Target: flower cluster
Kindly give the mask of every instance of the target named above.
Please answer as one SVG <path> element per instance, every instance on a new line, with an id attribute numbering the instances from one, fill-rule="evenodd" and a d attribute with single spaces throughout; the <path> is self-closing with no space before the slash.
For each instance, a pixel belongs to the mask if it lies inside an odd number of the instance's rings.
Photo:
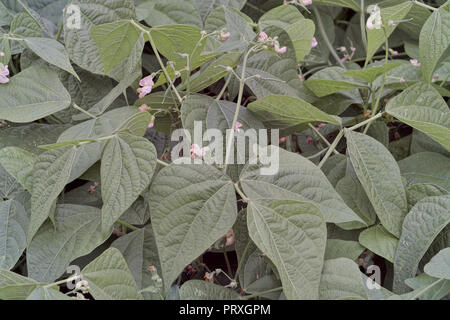
<path id="1" fill-rule="evenodd" d="M 209 149 L 208 147 L 203 147 L 202 149 L 199 145 L 195 144 L 192 144 L 190 151 L 191 153 L 191 158 L 194 159 L 202 159 L 206 154 Z"/>
<path id="2" fill-rule="evenodd" d="M 280 45 L 277 39 L 277 37 L 273 38 L 270 38 L 264 31 L 260 31 L 257 41 L 262 44 L 264 49 L 268 49 L 269 47 L 273 48 L 274 51 L 279 54 L 283 54 L 287 52 L 287 48 L 286 46 L 280 47 Z"/>
<path id="3" fill-rule="evenodd" d="M 231 33 L 229 32 L 225 32 L 227 31 L 224 30 L 220 31 L 220 32 L 218 37 L 219 41 L 224 42 L 228 40 L 231 36 Z"/>
<path id="4" fill-rule="evenodd" d="M 0 63 L 0 83 L 3 84 L 8 83 L 10 79 L 8 77 L 10 73 L 7 65 L 4 65 Z"/>
<path id="5" fill-rule="evenodd" d="M 366 23 L 367 29 L 371 30 L 376 29 L 381 29 L 382 25 L 381 9 L 377 6 L 379 5 L 371 5 L 367 7 L 367 12 L 371 14 L 370 15 Z"/>
<path id="6" fill-rule="evenodd" d="M 146 95 L 150 94 L 154 85 L 153 77 L 150 75 L 140 80 L 139 85 L 142 87 L 137 90 L 137 91 L 139 94 L 139 98 L 141 99 L 145 97 Z"/>

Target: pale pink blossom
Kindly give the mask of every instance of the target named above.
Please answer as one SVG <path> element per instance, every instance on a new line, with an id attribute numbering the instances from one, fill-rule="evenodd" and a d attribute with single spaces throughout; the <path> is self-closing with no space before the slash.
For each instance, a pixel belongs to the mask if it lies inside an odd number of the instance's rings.
<path id="1" fill-rule="evenodd" d="M 313 36 L 311 43 L 311 48 L 313 48 L 317 47 L 318 43 L 317 39 L 314 37 Z"/>
<path id="2" fill-rule="evenodd" d="M 318 125 L 317 129 L 319 130 L 326 125 L 323 123 L 322 123 Z"/>
<path id="3" fill-rule="evenodd" d="M 0 84 L 5 84 L 9 82 L 11 80 L 8 77 L 10 73 L 9 72 L 8 66 L 0 63 Z"/>
<path id="4" fill-rule="evenodd" d="M 260 31 L 259 35 L 258 36 L 258 42 L 266 42 L 269 38 L 267 34 L 263 31 Z"/>
<path id="5" fill-rule="evenodd" d="M 398 56 L 399 54 L 399 52 L 390 48 L 389 51 L 391 54 L 392 55 L 394 56 Z"/>
<path id="6" fill-rule="evenodd" d="M 434 74 L 433 77 L 432 81 L 434 82 L 438 81 L 440 77 L 439 74 Z"/>
<path id="7" fill-rule="evenodd" d="M 341 62 L 343 62 L 343 63 L 349 60 L 350 58 L 351 57 L 347 54 L 344 54 L 343 58 L 341 58 Z"/>
<path id="8" fill-rule="evenodd" d="M 1 51 L 0 52 L 0 57 L 4 57 L 5 55 L 5 53 Z"/>
<path id="9" fill-rule="evenodd" d="M 283 137 L 279 139 L 279 143 L 285 143 L 287 141 L 287 137 Z"/>
<path id="10" fill-rule="evenodd" d="M 147 112 L 149 109 L 148 105 L 144 104 L 142 105 L 138 108 L 141 112 Z"/>
<path id="11" fill-rule="evenodd" d="M 207 282 L 214 283 L 214 279 L 215 271 L 211 272 L 206 272 L 204 276 L 205 281 Z"/>
<path id="12" fill-rule="evenodd" d="M 219 36 L 219 40 L 222 42 L 224 42 L 228 40 L 231 36 L 231 33 L 229 32 L 223 33 L 221 32 Z"/>
<path id="13" fill-rule="evenodd" d="M 300 0 L 300 3 L 305 6 L 311 5 L 312 4 L 312 0 Z"/>
<path id="14" fill-rule="evenodd" d="M 234 237 L 234 233 L 233 229 L 230 229 L 225 235 L 224 237 L 226 238 L 226 246 L 230 246 L 230 245 L 234 244 L 235 240 Z"/>
<path id="15" fill-rule="evenodd" d="M 421 65 L 421 63 L 416 59 L 410 59 L 411 66 L 412 65 L 416 67 L 422 66 Z"/>
<path id="16" fill-rule="evenodd" d="M 206 154 L 206 153 L 209 149 L 210 148 L 206 147 L 201 148 L 199 145 L 195 144 L 192 144 L 190 151 L 191 153 L 191 157 L 192 159 L 199 158 L 203 158 Z"/>
<path id="17" fill-rule="evenodd" d="M 236 122 L 235 129 L 237 131 L 244 126 L 243 125 L 243 124 L 239 122 Z"/>
<path id="18" fill-rule="evenodd" d="M 152 76 L 148 76 L 140 80 L 139 85 L 142 87 L 150 86 L 150 87 L 154 86 L 153 76 L 152 78 Z"/>
<path id="19" fill-rule="evenodd" d="M 148 129 L 152 129 L 154 127 L 154 123 L 152 122 L 148 125 Z"/>
<path id="20" fill-rule="evenodd" d="M 143 87 L 138 89 L 137 91 L 139 94 L 139 98 L 141 99 L 145 97 L 146 96 L 151 93 L 152 89 L 152 87 L 150 86 L 145 86 Z"/>
<path id="21" fill-rule="evenodd" d="M 285 46 L 280 48 L 278 45 L 275 45 L 275 49 L 274 47 L 276 53 L 281 54 L 282 54 L 286 53 L 287 49 L 287 47 Z"/>

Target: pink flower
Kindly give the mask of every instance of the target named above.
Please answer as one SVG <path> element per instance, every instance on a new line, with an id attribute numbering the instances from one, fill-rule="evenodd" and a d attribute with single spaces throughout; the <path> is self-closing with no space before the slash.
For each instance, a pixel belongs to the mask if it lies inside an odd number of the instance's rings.
<path id="1" fill-rule="evenodd" d="M 154 123 L 153 122 L 148 125 L 148 129 L 152 129 L 154 127 Z"/>
<path id="2" fill-rule="evenodd" d="M 150 86 L 145 86 L 143 87 L 138 89 L 137 91 L 139 94 L 139 98 L 141 99 L 145 97 L 146 96 L 151 93 L 152 89 L 152 87 Z"/>
<path id="3" fill-rule="evenodd" d="M 236 122 L 235 129 L 236 131 L 240 131 L 238 130 L 243 127 L 243 124 L 239 122 Z"/>
<path id="4" fill-rule="evenodd" d="M 225 235 L 224 237 L 226 238 L 226 246 L 230 246 L 231 245 L 235 242 L 234 239 L 234 234 L 233 229 L 230 229 Z"/>
<path id="5" fill-rule="evenodd" d="M 206 272 L 204 276 L 205 281 L 207 282 L 214 283 L 214 277 L 215 273 L 214 271 L 212 272 Z"/>
<path id="6" fill-rule="evenodd" d="M 317 129 L 319 130 L 326 125 L 323 123 L 322 123 L 318 125 Z"/>
<path id="7" fill-rule="evenodd" d="M 230 32 L 223 33 L 221 32 L 219 36 L 219 40 L 222 42 L 224 42 L 228 40 L 230 38 L 231 34 Z"/>
<path id="8" fill-rule="evenodd" d="M 308 145 L 314 145 L 314 141 L 312 137 L 308 137 L 307 140 Z"/>
<path id="9" fill-rule="evenodd" d="M 287 49 L 286 46 L 280 48 L 277 44 L 275 47 L 275 52 L 279 54 L 283 54 L 286 53 Z"/>
<path id="10" fill-rule="evenodd" d="M 190 151 L 191 153 L 191 158 L 194 159 L 196 158 L 199 159 L 205 156 L 206 152 L 210 149 L 207 147 L 199 148 L 201 147 L 196 144 L 192 144 Z"/>
<path id="11" fill-rule="evenodd" d="M 11 80 L 8 77 L 10 73 L 7 65 L 4 65 L 0 63 L 0 82 L 1 84 L 5 84 L 9 82 Z"/>
<path id="12" fill-rule="evenodd" d="M 148 105 L 144 104 L 142 105 L 138 108 L 141 112 L 147 112 L 149 109 Z"/>
<path id="13" fill-rule="evenodd" d="M 302 83 L 304 80 L 304 78 L 302 74 L 298 74 L 299 79 Z"/>
<path id="14" fill-rule="evenodd" d="M 399 52 L 395 50 L 391 49 L 389 49 L 389 52 L 394 56 L 398 56 Z"/>
<path id="15" fill-rule="evenodd" d="M 287 141 L 287 137 L 283 137 L 279 139 L 279 143 L 285 143 Z"/>
<path id="16" fill-rule="evenodd" d="M 139 85 L 142 87 L 150 86 L 150 87 L 154 86 L 153 78 L 152 76 L 148 76 L 140 80 Z"/>
<path id="17" fill-rule="evenodd" d="M 258 42 L 266 42 L 269 38 L 267 34 L 263 31 L 260 31 L 258 38 Z"/>
<path id="18" fill-rule="evenodd" d="M 311 5 L 312 4 L 312 0 L 300 0 L 300 3 L 305 6 Z"/>
<path id="19" fill-rule="evenodd" d="M 416 59 L 410 59 L 410 63 L 414 66 L 417 67 L 421 66 L 421 63 Z"/>
<path id="20" fill-rule="evenodd" d="M 341 62 L 345 62 L 349 60 L 350 58 L 350 56 L 348 54 L 344 54 L 343 58 L 341 58 Z"/>
<path id="21" fill-rule="evenodd" d="M 313 48 L 317 47 L 318 43 L 316 38 L 314 37 L 313 36 L 311 43 L 311 48 Z"/>
<path id="22" fill-rule="evenodd" d="M 1 51 L 0 52 L 0 57 L 4 57 L 5 55 L 5 53 Z"/>

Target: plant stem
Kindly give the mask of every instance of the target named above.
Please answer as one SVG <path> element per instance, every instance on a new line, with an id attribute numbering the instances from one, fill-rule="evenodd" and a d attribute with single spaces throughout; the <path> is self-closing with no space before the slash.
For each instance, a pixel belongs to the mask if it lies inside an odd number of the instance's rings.
<path id="1" fill-rule="evenodd" d="M 93 119 L 97 119 L 98 118 L 87 111 L 78 106 L 76 103 L 72 103 L 72 107 L 81 112 L 85 114 L 91 118 Z"/>
<path id="2" fill-rule="evenodd" d="M 364 0 L 361 0 L 361 5 L 360 20 L 360 24 L 362 39 L 364 48 L 367 52 L 367 37 L 366 30 L 365 11 L 365 7 Z"/>
<path id="3" fill-rule="evenodd" d="M 347 129 L 347 130 L 352 131 L 353 131 L 364 126 L 365 125 L 370 123 L 382 117 L 384 113 L 382 112 L 381 112 L 376 115 L 362 122 Z"/>
<path id="4" fill-rule="evenodd" d="M 239 277 L 239 272 L 243 263 L 242 262 L 242 261 L 245 257 L 250 246 L 251 242 L 251 240 L 249 240 L 244 250 L 240 259 L 241 260 L 239 264 L 238 262 L 238 266 L 234 277 L 234 281 L 237 281 L 238 275 Z"/>
<path id="5" fill-rule="evenodd" d="M 226 172 L 228 164 L 231 154 L 231 149 L 233 145 L 236 124 L 239 116 L 240 108 L 242 102 L 246 78 L 245 80 L 246 71 L 246 67 L 249 55 L 253 52 L 254 47 L 247 51 L 245 55 L 243 60 L 242 71 L 240 79 L 239 93 L 235 112 L 229 137 L 228 138 L 226 152 L 224 167 L 224 172 Z"/>
<path id="6" fill-rule="evenodd" d="M 134 231 L 139 230 L 139 228 L 133 226 L 121 220 L 117 220 L 117 224 L 118 223 Z"/>
<path id="7" fill-rule="evenodd" d="M 427 291 L 432 287 L 439 283 L 440 282 L 444 280 L 444 278 L 442 278 L 432 283 L 423 289 L 413 296 L 410 300 L 414 300 L 421 296 L 423 294 Z"/>
<path id="8" fill-rule="evenodd" d="M 223 250 L 224 258 L 226 263 L 227 269 L 229 276 L 228 278 L 231 280 L 233 279 L 229 278 L 233 276 L 232 271 L 231 265 L 227 254 L 226 247 L 224 244 Z"/>
<path id="9" fill-rule="evenodd" d="M 262 295 L 274 292 L 281 291 L 283 290 L 283 287 L 277 287 L 279 288 L 275 288 L 261 292 L 257 293 L 247 296 L 243 297 L 248 300 L 249 299 L 261 296 Z"/>
<path id="10" fill-rule="evenodd" d="M 328 147 L 332 146 L 331 145 L 329 141 L 319 132 L 320 131 L 315 128 L 317 127 L 315 127 L 310 123 L 308 124 L 313 131 L 325 142 Z M 337 150 L 334 150 L 332 151 L 336 154 L 340 154 Z"/>
<path id="11" fill-rule="evenodd" d="M 324 157 L 319 164 L 318 167 L 321 168 L 331 155 L 334 151 L 334 149 L 335 149 L 342 138 L 344 134 L 344 132 L 345 131 L 341 130 L 329 148 L 327 152 Z"/>
<path id="12" fill-rule="evenodd" d="M 55 40 L 58 41 L 59 41 L 60 38 L 62 34 L 64 25 L 64 18 L 61 22 L 61 24 L 56 35 Z"/>
<path id="13" fill-rule="evenodd" d="M 236 191 L 241 197 L 244 202 L 248 203 L 249 201 L 249 200 L 240 188 L 239 189 L 238 183 L 234 183 L 236 184 L 233 184 Z"/>
<path id="14" fill-rule="evenodd" d="M 312 10 L 317 20 L 317 24 L 321 35 L 330 51 L 333 56 L 342 68 L 346 69 L 345 65 L 343 63 L 336 52 L 327 35 L 325 31 L 324 26 L 317 8 L 313 7 Z"/>
<path id="15" fill-rule="evenodd" d="M 413 3 L 417 5 L 433 11 L 439 10 L 438 9 L 431 6 L 425 4 L 418 1 L 413 1 Z"/>
<path id="16" fill-rule="evenodd" d="M 167 167 L 171 165 L 161 160 L 157 159 L 157 163 L 161 165 L 162 166 Z"/>
<path id="17" fill-rule="evenodd" d="M 227 78 L 225 83 L 224 86 L 219 94 L 216 98 L 216 101 L 219 101 L 221 99 L 225 92 L 232 78 L 232 74 L 230 74 Z"/>
<path id="18" fill-rule="evenodd" d="M 43 286 L 43 288 L 49 288 L 53 287 L 58 286 L 65 283 L 79 279 L 83 276 L 80 275 L 76 275 L 76 276 L 69 277 L 69 278 L 58 281 L 47 285 Z"/>

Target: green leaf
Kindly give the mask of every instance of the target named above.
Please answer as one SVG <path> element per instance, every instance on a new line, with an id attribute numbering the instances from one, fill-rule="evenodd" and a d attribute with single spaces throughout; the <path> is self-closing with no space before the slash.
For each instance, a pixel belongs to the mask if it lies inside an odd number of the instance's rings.
<path id="1" fill-rule="evenodd" d="M 444 195 L 450 192 L 436 185 L 428 183 L 417 183 L 419 184 L 414 184 L 410 186 L 406 189 L 408 205 L 410 210 L 417 202 L 427 197 Z"/>
<path id="2" fill-rule="evenodd" d="M 313 4 L 330 6 L 345 7 L 350 8 L 356 11 L 360 11 L 361 10 L 360 7 L 355 0 L 315 0 Z"/>
<path id="3" fill-rule="evenodd" d="M 13 272 L 5 270 L 0 270 L 0 299 L 5 300 L 23 300 L 27 298 L 33 290 L 37 288 L 40 284 L 32 279 L 25 277 Z"/>
<path id="4" fill-rule="evenodd" d="M 369 30 L 366 26 L 368 46 L 367 47 L 367 51 L 366 64 L 370 61 L 381 45 L 385 43 L 385 37 L 389 37 L 394 31 L 399 24 L 389 25 L 389 21 L 397 21 L 405 19 L 411 9 L 414 3 L 410 1 L 407 1 L 397 5 L 384 8 L 381 9 L 381 16 L 383 23 L 382 29 L 375 29 Z"/>
<path id="5" fill-rule="evenodd" d="M 149 26 L 155 26 L 177 24 L 182 24 L 202 28 L 203 25 L 202 20 L 198 11 L 194 0 L 174 0 L 170 1 L 162 0 L 150 0 L 140 3 L 136 8 L 137 17 L 140 21 L 144 20 Z"/>
<path id="6" fill-rule="evenodd" d="M 57 279 L 65 273 L 67 268 L 71 262 L 77 258 L 88 254 L 105 241 L 107 237 L 103 237 L 101 231 L 101 216 L 100 209 L 83 205 L 76 205 L 67 204 L 63 205 L 57 205 L 54 221 L 54 225 L 49 221 L 42 226 L 36 234 L 30 244 L 27 251 L 27 263 L 28 275 L 35 280 L 43 282 L 51 282 Z"/>
<path id="7" fill-rule="evenodd" d="M 151 266 L 155 266 L 158 271 L 161 269 L 155 239 L 151 225 L 147 225 L 145 228 L 139 229 L 123 236 L 114 241 L 111 246 L 118 249 L 124 257 L 134 277 L 139 288 L 140 289 L 148 287 L 154 283 L 151 278 L 153 274 L 147 269 Z"/>
<path id="8" fill-rule="evenodd" d="M 235 191 L 231 180 L 216 169 L 210 166 L 193 164 L 194 165 L 174 165 L 162 169 L 153 181 L 150 191 L 151 218 L 160 257 L 165 288 L 169 288 L 173 282 L 188 264 L 194 260 L 231 229 L 234 223 L 237 215 Z"/>
<path id="9" fill-rule="evenodd" d="M 324 219 L 318 208 L 310 203 L 291 200 L 282 200 L 274 198 L 252 199 L 247 207 L 247 222 L 250 236 L 255 243 L 277 267 L 283 286 L 283 291 L 288 299 L 317 299 L 319 295 L 319 289 L 320 275 L 323 264 L 326 240 L 326 228 Z"/>
<path id="10" fill-rule="evenodd" d="M 32 16 L 25 12 L 21 12 L 16 15 L 12 21 L 11 24 L 10 32 L 16 36 L 23 37 L 43 37 L 43 32 L 39 24 L 34 20 Z"/>
<path id="11" fill-rule="evenodd" d="M 269 128 L 278 128 L 288 130 L 296 127 L 301 124 L 315 122 L 325 122 L 340 125 L 342 120 L 338 117 L 329 115 L 318 109 L 304 100 L 298 98 L 278 95 L 270 95 L 249 104 L 248 109 L 252 112 Z"/>
<path id="12" fill-rule="evenodd" d="M 402 176 L 406 179 L 409 185 L 419 183 L 430 183 L 441 187 L 450 192 L 450 164 L 447 157 L 438 153 L 430 152 L 423 152 L 412 155 L 398 162 Z"/>
<path id="13" fill-rule="evenodd" d="M 380 256 L 393 263 L 396 250 L 398 242 L 398 239 L 384 229 L 381 225 L 377 225 L 365 230 L 359 234 L 359 241 L 362 245 L 376 254 Z"/>
<path id="14" fill-rule="evenodd" d="M 205 68 L 193 76 L 191 80 L 191 92 L 199 92 L 204 89 L 218 81 L 229 73 L 226 69 L 226 67 L 230 67 L 234 68 L 238 63 L 241 53 L 239 52 L 230 52 L 220 57 Z M 183 85 L 181 89 L 182 90 L 186 89 L 186 85 Z"/>
<path id="15" fill-rule="evenodd" d="M 0 269 L 5 269 L 9 270 L 13 268 L 19 259 L 26 247 L 26 233 L 29 221 L 28 216 L 23 207 L 20 203 L 14 200 L 0 201 Z"/>
<path id="16" fill-rule="evenodd" d="M 96 43 L 104 65 L 104 73 L 106 74 L 112 70 L 116 66 L 129 57 L 135 47 L 137 41 L 142 35 L 142 31 L 138 29 L 132 20 L 121 20 L 96 26 L 91 29 L 91 35 Z"/>
<path id="17" fill-rule="evenodd" d="M 366 249 L 361 245 L 356 241 L 350 241 L 338 239 L 328 239 L 326 245 L 325 260 L 341 258 L 347 258 L 353 261 L 355 261 L 361 254 Z"/>
<path id="18" fill-rule="evenodd" d="M 91 295 L 97 300 L 143 300 L 142 295 L 138 293 L 138 288 L 129 268 L 128 267 L 126 262 L 119 250 L 115 248 L 110 248 L 105 251 L 97 258 L 87 265 L 81 272 L 83 279 L 88 281 Z"/>
<path id="19" fill-rule="evenodd" d="M 184 284 L 180 289 L 180 299 L 183 300 L 240 300 L 240 296 L 234 291 L 230 289 L 211 283 L 199 280 L 190 280 Z"/>
<path id="20" fill-rule="evenodd" d="M 404 295 L 404 299 L 411 299 L 416 295 L 422 300 L 440 300 L 449 294 L 450 294 L 450 281 L 438 279 L 430 276 L 424 273 L 422 273 L 416 277 L 405 280 L 405 283 L 411 288 L 415 290 Z"/>
<path id="21" fill-rule="evenodd" d="M 367 88 L 367 85 L 361 82 L 354 80 L 353 77 L 344 75 L 345 69 L 338 67 L 328 67 L 317 72 L 306 81 L 305 82 L 306 87 L 312 91 L 317 97 L 322 97 L 345 90 Z"/>
<path id="22" fill-rule="evenodd" d="M 30 191 L 32 190 L 32 181 L 33 167 L 37 157 L 33 154 L 25 150 L 15 147 L 8 147 L 6 148 L 0 149 L 0 165 L 4 167 L 6 171 L 10 174 L 26 189 Z"/>
<path id="23" fill-rule="evenodd" d="M 360 182 L 352 177 L 347 175 L 339 181 L 335 187 L 336 191 L 341 195 L 347 205 L 364 220 L 367 225 L 369 226 L 374 224 L 376 220 L 376 213 L 371 203 Z"/>
<path id="24" fill-rule="evenodd" d="M 74 300 L 74 299 L 52 288 L 41 287 L 32 291 L 30 295 L 28 296 L 26 300 L 38 300 L 40 301 L 49 300 L 53 301 L 58 300 Z"/>
<path id="25" fill-rule="evenodd" d="M 432 258 L 430 262 L 425 265 L 424 270 L 427 274 L 434 277 L 439 278 L 450 280 L 450 248 L 445 248 Z"/>
<path id="26" fill-rule="evenodd" d="M 55 202 L 57 198 L 69 181 L 71 171 L 76 155 L 76 147 L 64 147 L 66 148 L 50 150 L 40 155 L 39 155 L 33 168 L 33 191 L 31 199 L 31 217 L 27 235 L 29 244 L 40 227 L 49 216 Z"/>
<path id="27" fill-rule="evenodd" d="M 71 97 L 60 81 L 56 72 L 48 68 L 39 66 L 28 68 L 11 78 L 11 81 L 7 84 L 0 86 L 0 95 L 2 98 L 0 102 L 0 118 L 13 122 L 22 123 L 31 122 L 45 117 L 69 107 L 71 101 Z"/>
<path id="28" fill-rule="evenodd" d="M 445 196 L 429 197 L 425 198 L 417 203 L 411 210 L 406 217 L 404 222 L 400 240 L 399 241 L 394 261 L 394 288 L 395 292 L 404 293 L 407 289 L 403 281 L 415 276 L 421 259 L 439 233 L 450 223 L 450 195 L 443 195 Z"/>
<path id="29" fill-rule="evenodd" d="M 409 125 L 423 132 L 450 151 L 450 111 L 448 105 L 438 92 L 430 84 L 418 83 L 404 91 L 399 95 L 390 100 L 386 108 L 388 113 Z"/>
<path id="30" fill-rule="evenodd" d="M 361 183 L 381 222 L 386 229 L 394 235 L 398 237 L 400 236 L 403 220 L 408 210 L 406 198 L 406 193 L 401 178 L 399 168 L 395 160 L 390 153 L 381 143 L 370 137 L 360 133 L 346 130 L 345 135 L 347 139 L 348 152 L 356 174 Z"/>
<path id="31" fill-rule="evenodd" d="M 424 24 L 420 33 L 419 44 L 420 60 L 423 74 L 426 82 L 431 82 L 435 70 L 440 62 L 448 57 L 449 53 L 450 39 L 450 6 L 447 4 L 434 11 Z"/>
<path id="32" fill-rule="evenodd" d="M 69 59 L 68 54 L 64 46 L 59 42 L 53 39 L 47 38 L 33 37 L 25 38 L 24 40 L 29 49 L 30 49 L 36 54 L 40 57 L 47 62 L 60 68 L 68 72 L 80 81 L 81 81 L 71 64 Z"/>
<path id="33" fill-rule="evenodd" d="M 105 74 L 104 66 L 98 49 L 94 40 L 91 36 L 91 29 L 96 26 L 121 20 L 129 20 L 135 18 L 135 12 L 134 1 L 130 0 L 72 0 L 70 4 L 79 6 L 81 17 L 81 28 L 74 28 L 65 22 L 64 27 L 64 35 L 66 48 L 72 61 L 84 69 L 96 74 Z M 131 72 L 133 72 L 140 63 L 144 41 L 142 36 L 136 43 L 130 56 L 122 63 L 107 74 L 116 80 L 120 80 L 124 78 Z M 71 13 L 66 10 L 64 13 L 64 21 L 71 21 Z"/>
<path id="34" fill-rule="evenodd" d="M 362 227 L 366 225 L 361 218 L 348 207 L 340 196 L 335 190 L 322 171 L 309 160 L 299 155 L 272 146 L 270 154 L 274 153 L 279 154 L 278 168 L 277 173 L 270 175 L 260 175 L 261 165 L 248 165 L 241 173 L 240 181 L 246 195 L 252 198 L 260 198 L 269 197 L 274 198 L 275 193 L 279 199 L 297 200 L 302 201 L 311 201 L 319 207 L 326 221 L 338 224 L 341 228 L 348 229 L 353 229 Z"/>
<path id="35" fill-rule="evenodd" d="M 344 258 L 337 258 L 339 259 L 327 260 L 325 261 L 321 277 L 319 292 L 319 299 L 324 300 L 367 300 L 368 298 L 363 282 L 362 275 L 356 263 L 350 259 Z"/>
<path id="36" fill-rule="evenodd" d="M 103 232 L 107 232 L 120 216 L 127 210 L 150 183 L 156 166 L 156 151 L 152 143 L 146 139 L 124 133 L 120 133 L 119 135 L 109 140 L 106 145 L 103 153 L 101 165 L 102 191 L 103 204 L 102 211 L 102 228 Z"/>
<path id="37" fill-rule="evenodd" d="M 363 69 L 357 70 L 351 70 L 344 72 L 344 75 L 350 76 L 352 77 L 361 79 L 367 82 L 367 83 L 371 83 L 375 81 L 378 77 L 398 67 L 403 64 L 400 62 L 390 62 L 378 66 L 374 66 Z"/>

